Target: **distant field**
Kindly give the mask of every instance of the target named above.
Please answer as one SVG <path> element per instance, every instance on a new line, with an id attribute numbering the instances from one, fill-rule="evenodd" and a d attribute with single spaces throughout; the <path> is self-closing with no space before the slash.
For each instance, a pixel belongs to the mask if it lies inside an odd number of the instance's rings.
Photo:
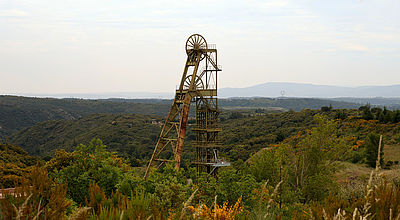
<path id="1" fill-rule="evenodd" d="M 248 107 L 234 106 L 228 107 L 228 106 L 226 107 L 222 107 L 222 110 L 255 110 L 260 109 L 264 110 L 268 112 L 282 112 L 287 111 L 289 110 L 281 107 Z"/>
<path id="2" fill-rule="evenodd" d="M 384 148 L 384 160 L 387 161 L 400 161 L 400 145 L 385 145 Z"/>
<path id="3" fill-rule="evenodd" d="M 374 168 L 367 167 L 365 164 L 355 164 L 348 162 L 337 162 L 338 172 L 336 173 L 336 177 L 340 183 L 345 184 L 354 183 L 358 182 L 360 184 L 364 184 L 368 179 L 371 172 Z M 384 145 L 384 156 L 383 158 L 385 162 L 390 161 L 400 161 L 400 145 Z M 383 175 L 389 180 L 400 181 L 400 165 L 395 165 L 388 169 L 382 169 Z"/>

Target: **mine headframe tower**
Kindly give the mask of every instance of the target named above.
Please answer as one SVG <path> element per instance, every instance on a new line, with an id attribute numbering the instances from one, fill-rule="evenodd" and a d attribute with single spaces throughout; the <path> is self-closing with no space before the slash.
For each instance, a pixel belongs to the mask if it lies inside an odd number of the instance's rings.
<path id="1" fill-rule="evenodd" d="M 195 102 L 196 108 L 195 115 L 196 119 L 196 123 L 192 131 L 196 133 L 196 139 L 195 143 L 196 153 L 196 160 L 192 163 L 196 164 L 199 173 L 204 172 L 211 174 L 216 174 L 216 168 L 223 166 L 228 166 L 229 164 L 218 159 L 218 149 L 222 146 L 218 138 L 218 133 L 222 130 L 218 125 L 218 117 L 220 113 L 218 108 L 217 91 L 217 74 L 221 69 L 217 62 L 217 50 L 215 45 L 209 45 L 201 35 L 197 34 L 193 34 L 186 40 L 186 48 L 187 58 L 179 88 L 176 91 L 174 100 L 164 124 L 151 158 L 145 172 L 145 179 L 148 175 L 151 167 L 158 167 L 167 162 L 175 162 L 175 169 L 179 169 L 181 164 L 182 153 L 188 120 L 190 106 L 192 102 Z M 173 159 L 170 152 L 166 150 L 171 147 L 173 154 Z"/>

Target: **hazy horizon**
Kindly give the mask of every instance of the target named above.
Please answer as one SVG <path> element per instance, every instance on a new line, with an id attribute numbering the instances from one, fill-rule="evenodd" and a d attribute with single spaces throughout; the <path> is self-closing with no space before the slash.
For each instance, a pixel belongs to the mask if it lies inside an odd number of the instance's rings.
<path id="1" fill-rule="evenodd" d="M 136 92 L 173 93 L 181 77 L 186 55 L 184 48 L 187 37 L 194 33 L 201 33 L 209 44 L 217 44 L 218 60 L 223 70 L 219 77 L 219 88 L 244 88 L 267 82 L 311 83 L 317 85 L 349 86 L 390 85 L 400 84 L 400 17 L 400 2 L 395 0 L 313 1 L 309 0 L 233 1 L 219 1 L 209 0 L 201 1 L 157 0 L 153 1 L 91 0 L 84 1 L 16 0 L 5 0 L 0 2 L 0 94 L 30 94 L 91 93 Z"/>
<path id="2" fill-rule="evenodd" d="M 320 85 L 316 84 L 279 82 L 267 82 L 246 87 L 238 88 L 227 87 L 219 89 L 218 95 L 220 98 L 251 97 L 267 97 L 274 98 L 281 97 L 304 98 L 372 98 L 383 98 L 387 99 L 396 98 L 400 98 L 400 96 L 395 94 L 400 94 L 400 84 L 385 86 L 359 86 L 355 87 L 347 86 Z M 129 91 L 121 91 L 119 92 L 111 92 L 67 93 L 18 93 L 0 94 L 1 95 L 21 96 L 45 98 L 72 98 L 95 99 L 121 98 L 124 99 L 172 99 L 174 96 L 174 91 L 164 92 Z"/>

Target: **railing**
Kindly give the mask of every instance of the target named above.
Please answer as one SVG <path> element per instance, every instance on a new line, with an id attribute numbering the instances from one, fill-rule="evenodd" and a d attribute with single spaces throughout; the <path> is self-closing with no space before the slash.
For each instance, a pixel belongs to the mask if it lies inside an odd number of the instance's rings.
<path id="1" fill-rule="evenodd" d="M 216 44 L 207 44 L 207 49 L 216 49 Z"/>

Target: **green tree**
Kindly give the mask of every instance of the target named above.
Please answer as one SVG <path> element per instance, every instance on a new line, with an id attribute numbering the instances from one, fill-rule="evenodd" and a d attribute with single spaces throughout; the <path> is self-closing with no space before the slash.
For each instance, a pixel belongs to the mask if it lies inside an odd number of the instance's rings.
<path id="1" fill-rule="evenodd" d="M 333 162 L 348 159 L 349 153 L 351 148 L 344 137 L 338 136 L 338 131 L 337 124 L 333 121 L 328 119 L 324 116 L 316 114 L 315 119 L 317 126 L 313 128 L 300 144 L 302 147 L 303 155 L 302 168 L 302 189 L 303 195 L 306 201 L 315 200 L 321 200 L 327 196 L 329 191 L 331 193 L 335 186 L 333 175 L 334 170 Z"/>
<path id="2" fill-rule="evenodd" d="M 239 172 L 233 168 L 227 168 L 220 171 L 218 177 L 217 189 L 218 201 L 226 201 L 233 205 L 241 196 L 243 198 L 243 202 L 246 206 L 252 204 L 251 197 L 254 190 L 258 185 L 253 175 L 246 173 Z"/>
<path id="3" fill-rule="evenodd" d="M 73 153 L 73 160 L 68 165 L 57 170 L 56 168 L 53 172 L 55 176 L 61 181 L 67 183 L 68 187 L 68 196 L 79 204 L 83 205 L 88 195 L 90 184 L 96 183 L 98 185 L 104 190 L 107 196 L 110 196 L 112 192 L 117 189 L 117 185 L 123 177 L 123 171 L 128 167 L 122 160 L 112 153 L 105 150 L 106 146 L 98 139 L 94 139 L 87 145 L 80 144 Z M 58 164 L 54 162 L 61 159 L 56 157 L 47 163 L 52 164 Z M 63 154 L 59 154 L 61 157 Z"/>
<path id="4" fill-rule="evenodd" d="M 385 106 L 383 111 L 384 119 L 383 121 L 386 123 L 389 123 L 393 121 L 392 118 L 393 118 L 392 115 L 392 111 L 386 109 L 386 108 Z"/>
<path id="5" fill-rule="evenodd" d="M 181 207 L 186 198 L 191 195 L 193 189 L 192 189 L 188 183 L 184 168 L 179 170 L 180 171 L 176 171 L 173 163 L 168 163 L 167 165 L 158 170 L 153 169 L 148 178 L 142 182 L 144 188 L 146 192 L 153 194 L 154 197 L 160 210 L 167 212 L 168 210 L 175 209 Z"/>
<path id="6" fill-rule="evenodd" d="M 339 136 L 339 131 L 336 122 L 322 115 L 315 115 L 314 120 L 317 125 L 304 135 L 299 135 L 291 137 L 282 144 L 264 149 L 258 153 L 249 160 L 249 170 L 255 176 L 256 180 L 264 182 L 268 180 L 270 185 L 274 187 L 278 182 L 282 181 L 281 189 L 278 200 L 286 202 L 290 201 L 292 202 L 302 197 L 304 201 L 317 201 L 321 200 L 327 196 L 329 191 L 334 190 L 336 186 L 333 177 L 334 168 L 333 164 L 336 160 L 347 160 L 351 147 L 344 137 Z"/>
<path id="7" fill-rule="evenodd" d="M 370 133 L 367 137 L 365 143 L 365 152 L 366 164 L 370 167 L 376 167 L 376 163 L 378 154 L 379 142 L 380 137 L 379 135 L 374 133 Z M 380 151 L 381 156 L 380 165 L 383 165 L 383 147 L 384 145 L 382 140 L 381 147 L 381 153 Z"/>
<path id="8" fill-rule="evenodd" d="M 393 120 L 392 118 L 393 122 L 393 123 L 397 123 L 400 122 L 400 110 L 397 110 L 393 112 Z"/>
<path id="9" fill-rule="evenodd" d="M 249 160 L 249 169 L 251 173 L 255 178 L 258 182 L 266 182 L 267 180 L 271 182 L 272 184 L 276 184 L 279 180 L 278 172 L 279 168 L 279 160 L 276 156 L 276 150 L 271 147 L 269 148 L 263 149 L 255 155 Z"/>
<path id="10" fill-rule="evenodd" d="M 358 109 L 362 111 L 362 115 L 361 117 L 366 120 L 373 120 L 374 118 L 374 116 L 371 111 L 371 106 L 368 104 L 364 106 L 362 106 Z"/>

